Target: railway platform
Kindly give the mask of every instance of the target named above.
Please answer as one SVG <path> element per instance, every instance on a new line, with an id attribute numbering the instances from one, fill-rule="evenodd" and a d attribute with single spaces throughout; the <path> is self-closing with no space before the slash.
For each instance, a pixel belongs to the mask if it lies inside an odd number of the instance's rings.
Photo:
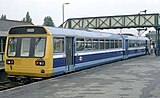
<path id="1" fill-rule="evenodd" d="M 160 57 L 157 57 L 153 55 L 148 55 L 140 57 L 139 57 L 126 60 L 108 64 L 84 70 L 69 74 L 53 78 L 35 83 L 34 83 L 20 87 L 13 88 L 9 90 L 1 91 L 0 92 L 0 98 L 160 98 L 160 92 L 159 94 L 160 88 Z"/>

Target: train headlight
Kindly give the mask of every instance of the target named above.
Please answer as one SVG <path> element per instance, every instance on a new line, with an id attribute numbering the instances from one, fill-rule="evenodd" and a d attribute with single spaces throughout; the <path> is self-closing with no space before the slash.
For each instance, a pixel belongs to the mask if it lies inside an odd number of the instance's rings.
<path id="1" fill-rule="evenodd" d="M 6 64 L 14 64 L 14 60 L 6 60 Z"/>
<path id="2" fill-rule="evenodd" d="M 45 66 L 45 61 L 35 61 L 35 64 L 38 66 Z"/>

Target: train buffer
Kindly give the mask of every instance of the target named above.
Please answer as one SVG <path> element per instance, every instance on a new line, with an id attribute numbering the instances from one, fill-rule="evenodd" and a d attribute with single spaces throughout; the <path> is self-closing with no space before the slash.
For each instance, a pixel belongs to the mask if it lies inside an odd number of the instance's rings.
<path id="1" fill-rule="evenodd" d="M 143 56 L 126 60 L 113 63 L 107 64 L 89 69 L 87 69 L 77 72 L 65 75 L 58 77 L 45 80 L 20 87 L 12 88 L 14 89 L 4 91 L 0 91 L 0 97 L 5 98 L 46 98 L 73 98 L 98 98 L 96 97 L 103 98 L 147 98 L 152 96 L 153 97 L 160 98 L 160 82 L 159 84 L 160 78 L 160 57 L 157 57 L 153 55 L 145 55 L 147 56 Z"/>

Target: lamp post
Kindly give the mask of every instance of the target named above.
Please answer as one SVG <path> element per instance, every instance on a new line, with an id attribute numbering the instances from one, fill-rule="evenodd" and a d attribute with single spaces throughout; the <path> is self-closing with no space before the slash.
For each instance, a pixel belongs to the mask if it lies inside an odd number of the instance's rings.
<path id="1" fill-rule="evenodd" d="M 71 3 L 63 3 L 62 6 L 62 12 L 63 22 L 64 24 L 64 5 L 67 5 Z"/>

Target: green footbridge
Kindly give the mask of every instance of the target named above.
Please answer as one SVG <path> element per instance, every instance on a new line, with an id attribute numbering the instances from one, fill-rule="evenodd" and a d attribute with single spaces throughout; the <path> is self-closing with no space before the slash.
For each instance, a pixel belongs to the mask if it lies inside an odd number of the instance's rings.
<path id="1" fill-rule="evenodd" d="M 126 15 L 109 16 L 96 17 L 92 17 L 78 18 L 71 18 L 67 20 L 62 24 L 58 27 L 64 28 L 77 29 L 89 29 L 87 28 L 96 29 L 115 29 L 132 28 L 145 28 L 154 27 L 156 31 L 156 44 L 157 56 L 159 56 L 160 54 L 160 37 L 159 33 L 160 27 L 160 17 L 159 13 L 156 13 L 152 14 L 142 14 Z"/>

